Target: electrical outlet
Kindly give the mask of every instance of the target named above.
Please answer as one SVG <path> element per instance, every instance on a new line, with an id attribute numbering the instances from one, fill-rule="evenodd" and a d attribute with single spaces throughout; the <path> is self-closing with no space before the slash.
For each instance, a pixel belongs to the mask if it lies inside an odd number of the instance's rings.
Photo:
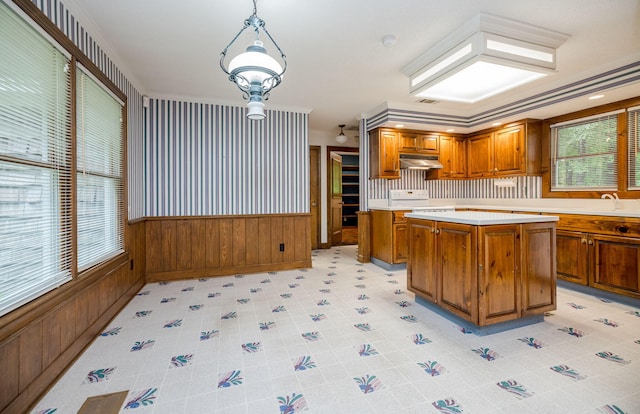
<path id="1" fill-rule="evenodd" d="M 285 250 L 285 244 L 283 243 L 282 242 L 279 246 L 279 248 L 280 252 L 284 252 Z"/>

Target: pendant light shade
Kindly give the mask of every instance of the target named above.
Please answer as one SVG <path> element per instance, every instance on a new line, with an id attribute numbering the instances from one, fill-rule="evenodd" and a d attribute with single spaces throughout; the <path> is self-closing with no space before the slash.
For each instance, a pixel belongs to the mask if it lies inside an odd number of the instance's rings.
<path id="1" fill-rule="evenodd" d="M 341 144 L 345 144 L 348 138 L 345 134 L 344 135 L 343 129 L 345 126 L 346 125 L 343 124 L 339 125 L 340 129 L 340 134 L 336 137 L 336 141 Z"/>
<path id="2" fill-rule="evenodd" d="M 244 26 L 221 53 L 220 64 L 222 69 L 243 93 L 243 98 L 248 101 L 248 107 L 247 118 L 254 120 L 261 120 L 265 118 L 264 107 L 264 101 L 268 100 L 270 91 L 281 83 L 283 75 L 287 66 L 285 55 L 266 29 L 264 21 L 257 16 L 256 0 L 253 0 L 254 6 L 253 15 L 244 21 Z M 229 48 L 233 45 L 243 31 L 248 28 L 252 28 L 255 33 L 255 40 L 246 50 L 233 58 L 226 68 L 224 61 Z M 260 31 L 264 33 L 278 50 L 283 64 L 268 54 L 263 42 L 259 39 Z"/>

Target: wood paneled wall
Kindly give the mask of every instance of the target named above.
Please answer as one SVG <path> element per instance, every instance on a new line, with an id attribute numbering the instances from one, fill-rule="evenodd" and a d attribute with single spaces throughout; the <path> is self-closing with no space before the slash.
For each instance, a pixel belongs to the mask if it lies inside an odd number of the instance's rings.
<path id="1" fill-rule="evenodd" d="M 266 215 L 175 217 L 146 218 L 146 282 L 214 276 L 311 267 L 310 214 L 274 214 Z M 279 249 L 283 243 L 284 250 Z"/>
<path id="2" fill-rule="evenodd" d="M 144 284 L 145 222 L 141 221 L 127 227 L 128 251 L 103 265 L 84 274 L 80 277 L 0 318 L 0 413 L 25 413 L 42 395 L 123 307 Z"/>

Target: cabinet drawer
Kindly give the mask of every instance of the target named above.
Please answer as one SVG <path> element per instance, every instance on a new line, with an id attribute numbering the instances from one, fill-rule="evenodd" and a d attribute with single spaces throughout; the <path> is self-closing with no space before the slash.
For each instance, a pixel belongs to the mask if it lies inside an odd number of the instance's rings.
<path id="1" fill-rule="evenodd" d="M 406 223 L 407 218 L 406 220 L 405 214 L 411 212 L 409 211 L 393 211 L 393 223 Z"/>

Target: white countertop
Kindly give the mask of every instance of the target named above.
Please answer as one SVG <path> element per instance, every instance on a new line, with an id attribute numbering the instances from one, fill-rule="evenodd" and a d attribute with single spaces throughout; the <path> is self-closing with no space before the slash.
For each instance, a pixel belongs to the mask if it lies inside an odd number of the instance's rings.
<path id="1" fill-rule="evenodd" d="M 422 212 L 409 213 L 404 216 L 411 218 L 431 220 L 474 225 L 485 225 L 508 224 L 540 222 L 559 221 L 559 216 L 521 214 L 489 212 L 467 211 L 449 211 L 431 212 L 426 211 Z"/>
<path id="2" fill-rule="evenodd" d="M 591 199 L 429 199 L 429 206 L 436 208 L 445 206 L 460 209 L 477 209 L 527 212 L 607 216 L 640 218 L 640 199 L 631 199 L 619 200 L 620 208 L 614 208 L 611 200 Z M 388 200 L 369 199 L 369 210 L 413 210 L 412 206 L 394 207 L 388 207 Z"/>

